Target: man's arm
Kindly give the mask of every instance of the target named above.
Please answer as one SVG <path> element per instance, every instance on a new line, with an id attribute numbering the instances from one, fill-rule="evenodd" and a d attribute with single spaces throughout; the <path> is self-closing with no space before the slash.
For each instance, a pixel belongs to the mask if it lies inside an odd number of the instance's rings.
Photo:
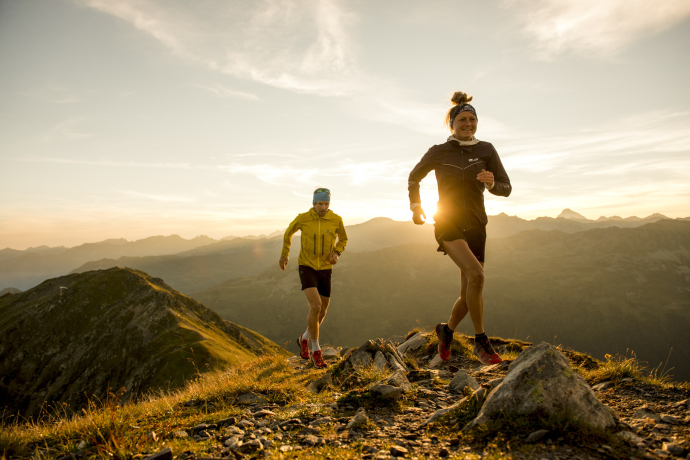
<path id="1" fill-rule="evenodd" d="M 279 263 L 282 269 L 284 269 L 284 266 L 287 262 L 288 256 L 290 251 L 291 243 L 291 238 L 297 231 L 301 229 L 301 226 L 299 222 L 299 216 L 297 216 L 290 224 L 284 233 L 283 244 L 280 261 Z M 282 263 L 283 259 L 285 259 L 285 263 Z"/>
<path id="2" fill-rule="evenodd" d="M 342 254 L 348 241 L 348 238 L 343 221 L 340 219 L 339 227 L 336 231 L 338 237 L 338 241 L 336 245 L 335 250 Z"/>

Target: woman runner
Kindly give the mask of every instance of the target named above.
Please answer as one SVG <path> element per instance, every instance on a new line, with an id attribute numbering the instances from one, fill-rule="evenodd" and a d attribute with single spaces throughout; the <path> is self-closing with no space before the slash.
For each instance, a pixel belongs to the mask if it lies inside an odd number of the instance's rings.
<path id="1" fill-rule="evenodd" d="M 415 224 L 422 225 L 426 216 L 421 206 L 419 190 L 420 181 L 433 169 L 437 177 L 439 199 L 434 217 L 435 237 L 439 245 L 438 251 L 448 255 L 461 270 L 461 295 L 454 304 L 448 322 L 436 325 L 439 355 L 445 362 L 450 359 L 450 350 L 454 330 L 469 311 L 475 332 L 475 354 L 483 364 L 496 364 L 503 361 L 493 348 L 484 330 L 483 317 L 483 297 L 486 227 L 488 221 L 484 206 L 484 189 L 497 196 L 509 197 L 512 187 L 493 144 L 475 139 L 478 120 L 476 109 L 469 103 L 473 98 L 462 92 L 456 92 L 451 99 L 453 106 L 446 115 L 446 123 L 452 133 L 445 144 L 432 146 L 410 173 L 408 184 L 410 204 Z"/>

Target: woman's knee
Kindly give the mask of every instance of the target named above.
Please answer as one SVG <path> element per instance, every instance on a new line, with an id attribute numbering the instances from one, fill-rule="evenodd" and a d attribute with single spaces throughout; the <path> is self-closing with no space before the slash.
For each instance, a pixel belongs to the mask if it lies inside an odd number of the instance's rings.
<path id="1" fill-rule="evenodd" d="M 483 289 L 485 277 L 483 269 L 479 270 L 467 274 L 468 280 L 468 284 L 474 288 L 475 290 L 479 290 Z"/>

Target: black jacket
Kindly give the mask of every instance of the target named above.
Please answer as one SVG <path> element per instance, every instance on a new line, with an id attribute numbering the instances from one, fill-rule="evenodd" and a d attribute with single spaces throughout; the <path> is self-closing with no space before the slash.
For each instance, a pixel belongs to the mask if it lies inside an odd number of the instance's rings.
<path id="1" fill-rule="evenodd" d="M 433 146 L 413 169 L 409 176 L 408 187 L 410 203 L 421 203 L 419 192 L 419 183 L 431 170 L 435 170 L 438 186 L 439 201 L 434 219 L 451 221 L 463 231 L 473 228 L 486 225 L 488 221 L 484 206 L 484 195 L 485 185 L 476 178 L 483 169 L 494 174 L 494 186 L 489 192 L 498 196 L 510 196 L 512 186 L 493 144 L 481 141 L 471 146 L 460 146 L 457 141 L 453 140 L 440 145 Z"/>

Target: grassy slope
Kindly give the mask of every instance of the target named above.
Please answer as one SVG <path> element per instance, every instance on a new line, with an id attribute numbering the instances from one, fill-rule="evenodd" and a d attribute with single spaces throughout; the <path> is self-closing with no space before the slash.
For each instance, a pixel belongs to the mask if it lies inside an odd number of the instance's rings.
<path id="1" fill-rule="evenodd" d="M 35 415 L 43 399 L 76 407 L 83 405 L 85 394 L 103 397 L 107 389 L 124 387 L 135 394 L 153 389 L 178 387 L 198 372 L 238 365 L 265 353 L 285 354 L 284 350 L 257 333 L 225 321 L 208 308 L 172 289 L 160 280 L 135 270 L 112 269 L 68 276 L 47 281 L 32 290 L 0 299 L 0 349 L 2 353 L 1 374 L 14 376 L 11 380 L 3 379 L 0 391 L 2 403 L 26 415 Z M 68 287 L 60 301 L 59 292 L 60 286 Z"/>
<path id="2" fill-rule="evenodd" d="M 327 414 L 326 408 L 316 405 L 340 400 L 343 404 L 356 401 L 375 411 L 380 402 L 367 400 L 366 388 L 383 376 L 373 368 L 356 371 L 358 379 L 344 379 L 342 388 L 335 377 L 337 366 L 332 366 L 335 384 L 318 394 L 307 392 L 306 386 L 326 372 L 314 368 L 296 372 L 283 357 L 266 356 L 232 369 L 200 375 L 180 389 L 149 395 L 138 402 L 119 403 L 115 394 L 101 403 L 91 405 L 83 414 L 70 415 L 57 411 L 36 422 L 26 423 L 5 423 L 0 431 L 0 454 L 9 457 L 28 457 L 40 449 L 53 449 L 46 458 L 77 452 L 79 442 L 86 441 L 89 446 L 89 455 L 96 458 L 128 458 L 137 453 L 153 453 L 170 446 L 174 454 L 189 451 L 203 457 L 214 448 L 214 441 L 199 442 L 174 438 L 173 433 L 204 423 L 211 423 L 231 416 L 242 418 L 246 407 L 235 403 L 236 397 L 249 391 L 266 394 L 279 420 L 308 415 Z M 435 435 L 444 441 L 458 437 L 462 443 L 486 442 L 486 447 L 494 452 L 489 458 L 511 458 L 510 452 L 532 452 L 533 446 L 524 444 L 524 437 L 532 431 L 544 427 L 517 424 L 500 433 L 488 433 L 482 430 L 467 434 L 459 433 L 454 421 L 443 420 L 425 432 L 427 436 Z M 605 362 L 599 362 L 577 352 L 562 350 L 570 358 L 573 368 L 591 384 L 598 382 L 632 377 L 661 391 L 670 386 L 668 381 L 643 369 L 635 359 L 610 358 Z M 354 443 L 344 447 L 321 447 L 281 455 L 277 450 L 278 441 L 271 450 L 281 458 L 336 459 L 360 459 L 362 443 Z M 609 433 L 583 432 L 579 426 L 568 426 L 574 443 L 593 444 L 619 442 Z M 398 413 L 414 403 L 414 396 L 408 396 L 400 402 L 386 407 Z M 454 345 L 455 352 L 471 356 L 467 338 L 462 336 Z M 504 438 L 503 445 L 495 439 L 497 434 Z M 333 431 L 326 428 L 323 434 L 334 435 Z M 528 344 L 514 342 L 518 349 Z M 187 401 L 197 401 L 195 406 L 187 405 Z M 428 350 L 422 349 L 419 356 L 426 354 Z M 156 439 L 146 435 L 156 433 Z M 460 452 L 460 458 L 468 458 Z"/>

